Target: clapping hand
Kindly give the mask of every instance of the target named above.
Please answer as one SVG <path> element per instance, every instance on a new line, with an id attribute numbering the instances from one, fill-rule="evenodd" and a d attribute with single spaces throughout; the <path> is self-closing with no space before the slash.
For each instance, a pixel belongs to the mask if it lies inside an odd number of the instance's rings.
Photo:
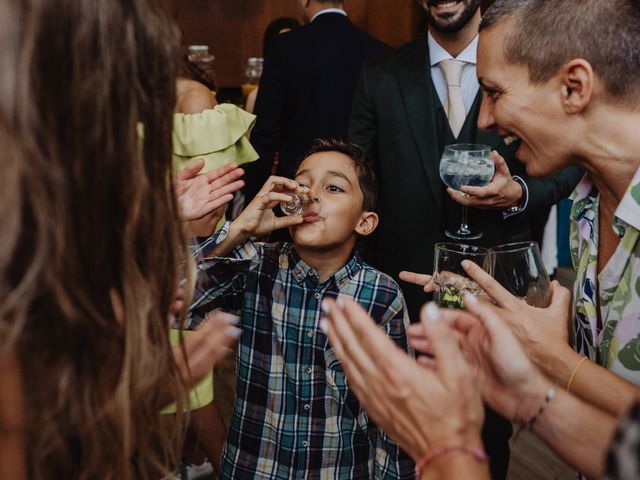
<path id="1" fill-rule="evenodd" d="M 203 174 L 198 174 L 204 166 L 204 159 L 195 159 L 175 175 L 175 187 L 180 217 L 183 221 L 188 221 L 200 219 L 230 202 L 233 198 L 233 193 L 243 187 L 244 183 L 240 178 L 245 172 L 233 164 L 227 165 Z"/>

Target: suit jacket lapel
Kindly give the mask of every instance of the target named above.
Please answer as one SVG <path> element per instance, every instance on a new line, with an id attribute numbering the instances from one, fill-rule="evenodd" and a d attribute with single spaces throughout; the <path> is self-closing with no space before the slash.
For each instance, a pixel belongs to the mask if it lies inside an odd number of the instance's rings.
<path id="1" fill-rule="evenodd" d="M 428 45 L 425 37 L 415 42 L 409 47 L 404 49 L 403 61 L 405 69 L 399 73 L 397 79 L 409 125 L 426 174 L 429 181 L 434 201 L 442 222 L 442 207 L 443 185 L 439 175 L 439 164 L 440 156 L 439 152 L 435 114 L 438 105 L 434 104 L 431 81 L 428 64 Z"/>

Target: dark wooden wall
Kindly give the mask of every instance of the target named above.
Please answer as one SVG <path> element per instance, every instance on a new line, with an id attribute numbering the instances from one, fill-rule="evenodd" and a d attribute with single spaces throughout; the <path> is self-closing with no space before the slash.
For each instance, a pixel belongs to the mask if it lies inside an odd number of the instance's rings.
<path id="1" fill-rule="evenodd" d="M 267 25 L 275 18 L 285 16 L 300 18 L 299 0 L 176 0 L 179 22 L 184 30 L 184 44 L 208 44 L 216 58 L 216 81 L 220 87 L 240 86 L 244 62 L 249 57 L 262 55 L 262 36 Z M 399 46 L 415 38 L 424 20 L 424 13 L 417 0 L 347 0 L 344 5 L 354 24 L 392 46 Z M 483 7 L 486 8 L 494 0 L 483 0 Z"/>
<path id="2" fill-rule="evenodd" d="M 184 44 L 209 44 L 212 52 L 216 57 L 216 81 L 220 87 L 240 86 L 244 61 L 250 56 L 262 56 L 262 36 L 267 25 L 275 18 L 285 16 L 300 18 L 299 0 L 177 0 L 178 20 L 184 32 Z M 423 13 L 416 0 L 347 0 L 344 5 L 353 22 L 359 27 L 392 46 L 398 46 L 414 38 L 418 31 L 418 26 L 423 18 Z"/>

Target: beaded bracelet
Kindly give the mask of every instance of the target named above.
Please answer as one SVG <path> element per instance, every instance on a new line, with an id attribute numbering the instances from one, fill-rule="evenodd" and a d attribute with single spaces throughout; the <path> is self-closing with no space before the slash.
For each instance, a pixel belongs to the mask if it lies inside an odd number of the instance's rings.
<path id="1" fill-rule="evenodd" d="M 489 459 L 485 451 L 477 447 L 471 447 L 460 445 L 456 446 L 447 446 L 433 449 L 426 454 L 420 461 L 416 463 L 415 472 L 415 479 L 419 480 L 422 472 L 432 461 L 441 456 L 454 452 L 461 452 L 472 456 L 473 458 L 482 463 L 488 463 Z"/>
<path id="2" fill-rule="evenodd" d="M 556 395 L 556 387 L 554 386 L 549 389 L 547 393 L 543 402 L 534 416 L 525 424 L 524 423 L 523 429 L 530 430 L 534 423 L 539 418 L 550 402 Z"/>

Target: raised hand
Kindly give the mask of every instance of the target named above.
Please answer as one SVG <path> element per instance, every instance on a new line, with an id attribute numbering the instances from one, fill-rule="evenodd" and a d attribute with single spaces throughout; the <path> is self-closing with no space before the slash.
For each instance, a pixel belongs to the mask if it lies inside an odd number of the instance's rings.
<path id="1" fill-rule="evenodd" d="M 203 174 L 198 174 L 204 166 L 204 159 L 195 159 L 176 174 L 174 181 L 180 217 L 183 221 L 198 220 L 233 200 L 233 193 L 243 187 L 244 183 L 240 178 L 245 172 L 233 164 L 227 165 Z"/>
<path id="2" fill-rule="evenodd" d="M 462 205 L 482 209 L 503 209 L 516 205 L 521 199 L 524 193 L 520 184 L 513 179 L 504 158 L 494 151 L 491 154 L 495 164 L 495 173 L 493 178 L 489 184 L 483 187 L 478 187 L 464 186 L 458 191 L 448 188 L 447 191 L 453 200 Z"/>
<path id="3" fill-rule="evenodd" d="M 489 306 L 499 318 L 509 325 L 531 359 L 547 374 L 552 376 L 556 367 L 555 359 L 564 352 L 572 352 L 569 343 L 569 326 L 571 318 L 571 293 L 556 281 L 551 283 L 552 300 L 548 308 L 539 308 L 530 306 L 510 293 L 480 267 L 471 261 L 465 260 L 461 263 L 467 273 L 485 292 L 495 305 Z"/>
<path id="4" fill-rule="evenodd" d="M 399 274 L 399 278 L 404 281 L 410 283 L 423 287 L 424 292 L 430 293 L 434 292 L 435 288 L 435 284 L 432 275 L 425 274 L 421 274 L 408 271 L 401 271 Z"/>
<path id="5" fill-rule="evenodd" d="M 290 216 L 280 217 L 276 216 L 272 209 L 282 202 L 286 202 L 291 200 L 291 196 L 285 192 L 301 192 L 299 185 L 293 180 L 282 177 L 272 176 L 267 181 L 259 192 L 233 223 L 231 227 L 244 237 L 266 235 L 276 230 L 300 224 L 304 221 L 303 216 Z"/>

